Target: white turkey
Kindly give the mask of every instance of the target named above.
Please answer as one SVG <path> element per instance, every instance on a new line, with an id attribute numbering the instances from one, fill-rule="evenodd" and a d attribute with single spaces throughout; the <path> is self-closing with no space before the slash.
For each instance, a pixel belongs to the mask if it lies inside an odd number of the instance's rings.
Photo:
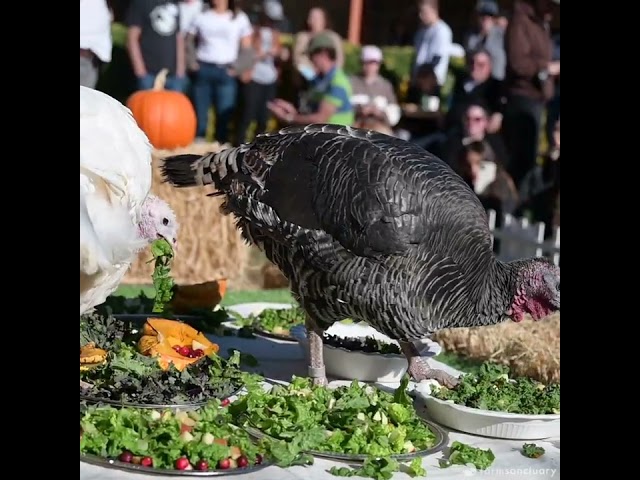
<path id="1" fill-rule="evenodd" d="M 214 184 L 216 194 L 224 197 L 223 212 L 235 214 L 244 237 L 261 248 L 291 282 L 292 292 L 306 312 L 310 354 L 309 374 L 318 385 L 326 382 L 322 348 L 322 333 L 335 322 L 348 317 L 365 322 L 388 336 L 399 341 L 414 380 L 432 379 L 451 387 L 458 381 L 444 372 L 427 366 L 412 343 L 444 328 L 492 325 L 510 318 L 519 322 L 527 312 L 537 320 L 560 308 L 560 270 L 546 259 L 536 258 L 503 263 L 495 258 L 486 213 L 473 191 L 445 163 L 414 144 L 379 133 L 332 125 L 312 125 L 290 128 L 257 137 L 253 143 L 203 156 L 182 155 L 165 158 L 162 170 L 166 180 L 179 187 Z"/>
<path id="2" fill-rule="evenodd" d="M 103 93 L 80 85 L 80 315 L 103 302 L 118 286 L 138 252 L 157 238 L 164 238 L 175 246 L 178 227 L 174 213 L 166 202 L 149 193 L 152 179 L 151 160 L 152 148 L 146 136 L 137 125 L 129 110 L 118 101 Z"/>

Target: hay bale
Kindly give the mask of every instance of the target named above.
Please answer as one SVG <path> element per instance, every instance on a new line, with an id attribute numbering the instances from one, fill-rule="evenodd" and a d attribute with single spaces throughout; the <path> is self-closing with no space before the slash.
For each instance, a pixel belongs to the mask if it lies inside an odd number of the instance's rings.
<path id="1" fill-rule="evenodd" d="M 558 313 L 535 323 L 532 319 L 526 319 L 520 323 L 508 321 L 498 325 L 486 327 L 447 329 L 437 332 L 433 337 L 446 351 L 454 353 L 480 361 L 490 360 L 510 367 L 515 376 L 528 376 L 544 383 L 560 382 L 560 315 Z"/>
<path id="2" fill-rule="evenodd" d="M 226 276 L 232 286 L 237 278 L 241 277 L 249 256 L 249 247 L 242 239 L 232 216 L 223 216 L 219 210 L 222 199 L 207 197 L 203 188 L 191 188 L 179 189 L 162 182 L 159 166 L 161 158 L 171 155 L 187 153 L 200 154 L 220 150 L 220 144 L 212 144 L 195 144 L 188 147 L 170 151 L 157 149 L 153 154 L 153 193 L 168 202 L 175 212 L 180 226 L 178 240 L 178 248 L 172 268 L 172 274 L 178 283 L 189 284 L 207 281 Z M 124 283 L 147 284 L 151 283 L 152 264 L 147 263 L 151 257 L 149 250 L 145 248 L 124 279 Z"/>

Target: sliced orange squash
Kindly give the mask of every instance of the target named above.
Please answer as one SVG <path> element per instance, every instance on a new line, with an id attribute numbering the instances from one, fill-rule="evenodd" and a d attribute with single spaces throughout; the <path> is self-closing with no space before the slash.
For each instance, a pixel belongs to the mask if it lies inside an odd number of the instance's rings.
<path id="1" fill-rule="evenodd" d="M 174 347 L 188 347 L 194 350 L 202 350 L 205 356 L 219 352 L 219 346 L 206 338 L 203 334 L 187 324 L 178 321 L 158 318 L 149 318 L 142 329 L 143 334 L 138 343 L 138 350 L 144 355 L 157 357 L 161 368 L 168 369 L 171 362 L 180 371 L 203 357 L 189 358 L 184 356 L 176 351 Z"/>

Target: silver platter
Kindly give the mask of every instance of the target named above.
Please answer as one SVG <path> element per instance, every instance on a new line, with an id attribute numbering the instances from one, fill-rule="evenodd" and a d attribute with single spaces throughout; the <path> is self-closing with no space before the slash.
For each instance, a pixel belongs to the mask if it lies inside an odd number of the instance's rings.
<path id="1" fill-rule="evenodd" d="M 121 407 L 126 407 L 146 409 L 194 410 L 205 405 L 209 402 L 207 401 L 196 402 L 184 404 L 143 404 L 107 399 L 80 394 L 80 401 L 84 401 L 88 404 L 100 404 Z M 148 313 L 150 314 L 114 314 L 113 317 L 123 321 L 128 321 L 133 324 L 142 325 L 146 322 L 148 318 L 152 318 L 161 314 Z M 203 318 L 195 315 L 175 315 L 176 320 L 187 322 L 193 320 Z M 227 398 L 236 395 L 243 389 L 244 385 L 241 385 L 223 398 Z"/>
<path id="2" fill-rule="evenodd" d="M 251 327 L 254 334 L 263 337 L 275 339 L 295 343 L 298 341 L 293 337 L 289 335 L 285 335 L 277 334 L 262 329 L 258 327 Z"/>
<path id="3" fill-rule="evenodd" d="M 428 420 L 421 418 L 420 420 L 433 432 L 436 438 L 434 446 L 428 449 L 415 451 L 411 453 L 390 455 L 389 457 L 399 461 L 406 461 L 440 452 L 448 445 L 449 441 L 448 435 L 446 431 L 436 424 Z M 363 462 L 372 456 L 364 454 L 355 454 L 353 455 L 328 452 L 314 451 L 306 451 L 312 456 L 348 462 Z M 252 427 L 243 427 L 250 435 L 257 439 L 267 436 L 257 429 Z"/>
<path id="4" fill-rule="evenodd" d="M 272 465 L 267 462 L 249 467 L 224 470 L 211 470 L 207 471 L 187 470 L 163 469 L 150 468 L 135 464 L 129 463 L 125 463 L 115 460 L 88 454 L 80 454 L 80 461 L 90 464 L 110 469 L 121 470 L 152 475 L 164 476 L 187 477 L 211 477 L 232 476 L 251 473 L 261 470 Z"/>

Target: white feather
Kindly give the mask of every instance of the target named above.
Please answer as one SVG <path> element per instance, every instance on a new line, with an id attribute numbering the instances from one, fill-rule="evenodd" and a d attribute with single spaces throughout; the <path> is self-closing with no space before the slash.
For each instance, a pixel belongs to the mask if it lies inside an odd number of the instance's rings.
<path id="1" fill-rule="evenodd" d="M 138 127 L 129 110 L 119 102 L 105 94 L 89 88 L 80 87 L 80 314 L 104 301 L 118 286 L 137 253 L 146 243 L 138 236 L 138 223 L 141 207 L 151 188 L 151 146 L 144 132 Z"/>

